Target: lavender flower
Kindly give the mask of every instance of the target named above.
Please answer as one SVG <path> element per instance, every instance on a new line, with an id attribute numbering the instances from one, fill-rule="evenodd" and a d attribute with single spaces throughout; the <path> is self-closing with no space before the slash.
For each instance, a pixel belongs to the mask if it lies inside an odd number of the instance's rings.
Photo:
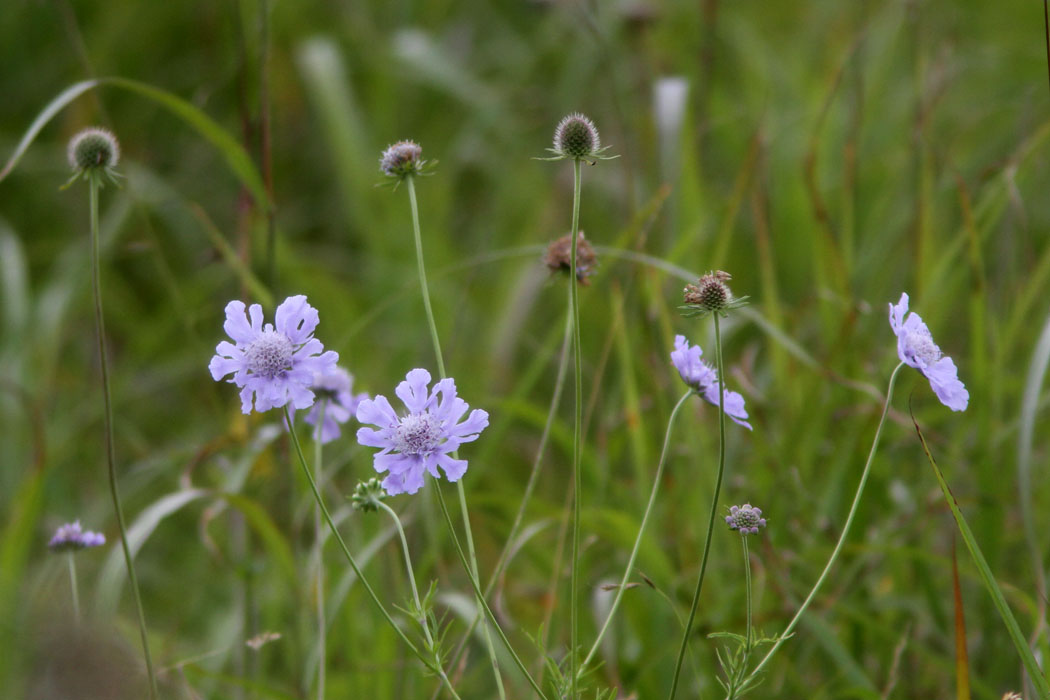
<path id="1" fill-rule="evenodd" d="M 725 520 L 730 529 L 738 530 L 742 535 L 751 534 L 758 534 L 759 529 L 766 526 L 766 519 L 761 517 L 762 513 L 762 509 L 754 507 L 749 504 L 745 504 L 742 506 L 731 506 L 729 515 L 726 516 Z"/>
<path id="2" fill-rule="evenodd" d="M 58 528 L 47 546 L 54 552 L 77 550 L 105 545 L 105 536 L 100 533 L 82 530 L 80 522 L 76 521 Z"/>
<path id="3" fill-rule="evenodd" d="M 313 383 L 316 375 L 323 375 L 333 369 L 339 356 L 333 351 L 323 352 L 323 345 L 311 335 L 319 322 L 318 311 L 308 304 L 304 295 L 297 295 L 286 299 L 276 310 L 275 324 L 264 324 L 261 305 L 253 304 L 248 310 L 250 325 L 245 314 L 245 303 L 236 300 L 227 303 L 224 329 L 236 345 L 226 341 L 220 342 L 208 368 L 216 382 L 232 373 L 230 381 L 239 387 L 243 413 L 250 413 L 253 405 L 259 413 L 291 402 L 295 409 L 306 409 L 314 403 Z"/>
<path id="4" fill-rule="evenodd" d="M 347 422 L 356 412 L 361 401 L 368 398 L 368 393 L 352 394 L 353 376 L 346 370 L 338 366 L 334 366 L 326 372 L 315 374 L 312 390 L 319 399 L 326 399 L 323 422 L 320 439 L 325 444 L 338 438 L 341 433 L 339 425 Z M 320 416 L 320 401 L 316 401 L 305 418 L 306 422 L 315 426 Z"/>
<path id="5" fill-rule="evenodd" d="M 719 404 L 719 388 L 721 384 L 718 380 L 717 370 L 701 359 L 702 349 L 698 346 L 691 346 L 683 335 L 676 335 L 675 340 L 675 349 L 670 355 L 673 364 L 686 384 L 691 387 L 708 402 L 716 406 Z M 744 406 L 744 398 L 738 393 L 723 388 L 724 394 L 723 398 L 725 414 L 738 424 L 751 430 L 752 426 L 747 422 L 748 414 Z"/>
<path id="6" fill-rule="evenodd" d="M 412 369 L 394 391 L 409 410 L 403 417 L 396 414 L 386 397 L 378 395 L 373 399 L 365 399 L 359 405 L 356 416 L 359 422 L 377 426 L 378 430 L 366 427 L 360 428 L 357 433 L 358 442 L 366 446 L 382 448 L 374 457 L 374 468 L 378 473 L 389 472 L 382 484 L 388 494 L 415 493 L 422 487 L 424 471 L 438 479 L 437 466 L 441 467 L 449 481 L 455 482 L 466 472 L 467 462 L 450 456 L 461 444 L 475 440 L 488 423 L 487 411 L 474 409 L 464 422 L 459 422 L 469 408 L 468 403 L 457 397 L 454 380 L 448 377 L 436 383 L 432 392 L 428 388 L 432 377 L 426 369 Z"/>
<path id="7" fill-rule="evenodd" d="M 909 296 L 903 292 L 898 303 L 889 305 L 889 322 L 898 339 L 898 354 L 901 361 L 918 370 L 929 380 L 932 389 L 942 403 L 953 411 L 964 411 L 968 406 L 969 394 L 962 382 L 958 378 L 957 369 L 951 358 L 944 356 L 941 350 L 933 341 L 930 331 L 919 315 L 913 312 L 908 314 Z"/>

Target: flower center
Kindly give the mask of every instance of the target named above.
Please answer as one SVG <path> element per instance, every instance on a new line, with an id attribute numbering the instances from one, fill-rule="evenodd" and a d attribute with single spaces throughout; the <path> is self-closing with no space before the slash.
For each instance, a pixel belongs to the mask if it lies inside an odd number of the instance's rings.
<path id="1" fill-rule="evenodd" d="M 421 454 L 432 450 L 437 447 L 441 440 L 441 422 L 427 413 L 408 415 L 401 419 L 393 437 L 394 446 L 398 452 L 406 454 Z"/>
<path id="2" fill-rule="evenodd" d="M 905 339 L 906 346 L 916 358 L 920 359 L 927 365 L 931 365 L 937 362 L 942 357 L 942 353 L 938 346 L 933 342 L 932 337 L 928 330 L 924 329 L 920 329 L 908 333 Z"/>
<path id="3" fill-rule="evenodd" d="M 244 351 L 249 370 L 253 373 L 267 378 L 272 379 L 285 370 L 291 368 L 291 362 L 294 349 L 292 342 L 284 335 L 273 330 L 264 330 Z"/>

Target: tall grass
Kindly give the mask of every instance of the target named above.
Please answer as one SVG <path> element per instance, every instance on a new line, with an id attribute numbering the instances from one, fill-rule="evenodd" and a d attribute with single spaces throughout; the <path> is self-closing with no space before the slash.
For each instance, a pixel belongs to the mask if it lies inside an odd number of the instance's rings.
<path id="1" fill-rule="evenodd" d="M 572 206 L 572 166 L 534 163 L 558 117 L 579 108 L 594 119 L 621 159 L 588 169 L 579 226 L 600 249 L 601 269 L 580 292 L 584 382 L 579 640 L 588 646 L 606 617 L 633 546 L 662 446 L 660 437 L 682 388 L 667 358 L 676 331 L 714 348 L 708 328 L 677 316 L 681 285 L 710 268 L 726 269 L 753 305 L 721 326 L 727 384 L 746 396 L 755 434 L 729 430 L 723 503 L 760 503 L 771 524 L 752 544 L 753 625 L 769 635 L 784 628 L 834 548 L 881 411 L 882 388 L 896 361 L 885 305 L 907 290 L 972 393 L 966 414 L 947 412 L 917 373 L 901 373 L 866 493 L 839 562 L 790 639 L 770 662 L 756 697 L 944 697 L 956 680 L 952 550 L 955 525 L 903 406 L 905 397 L 1036 657 L 1050 654 L 1044 619 L 1048 508 L 1044 326 L 1050 321 L 1046 57 L 1039 7 L 1026 2 L 704 3 L 513 3 L 461 2 L 162 4 L 71 5 L 73 23 L 60 21 L 63 3 L 14 2 L 0 25 L 6 76 L 0 108 L 0 158 L 6 162 L 44 106 L 71 85 L 102 75 L 134 80 L 87 89 L 46 122 L 0 185 L 0 686 L 17 698 L 37 687 L 46 659 L 65 658 L 52 630 L 69 622 L 67 562 L 45 552 L 51 528 L 74 517 L 116 539 L 103 471 L 101 387 L 95 369 L 86 201 L 56 193 L 66 174 L 64 143 L 80 127 L 101 121 L 121 135 L 128 184 L 102 201 L 100 235 L 121 491 L 163 697 L 307 698 L 316 615 L 308 618 L 314 501 L 277 415 L 242 416 L 231 393 L 206 375 L 227 300 L 306 293 L 322 315 L 319 333 L 356 377 L 355 389 L 377 393 L 433 358 L 416 277 L 409 209 L 374 187 L 380 149 L 401 137 L 417 140 L 440 165 L 418 190 L 434 314 L 441 321 L 443 354 L 462 394 L 491 414 L 464 479 L 482 586 L 498 562 L 537 456 L 562 355 L 565 290 L 538 262 L 544 244 L 566 233 Z M 653 698 L 665 695 L 698 571 L 716 466 L 718 410 L 697 400 L 678 415 L 663 486 L 618 611 L 585 683 Z M 565 656 L 569 639 L 566 492 L 572 485 L 572 402 L 561 400 L 524 521 L 489 603 L 524 662 Z M 436 686 L 377 613 L 339 551 L 325 549 L 328 697 L 428 697 Z M 324 500 L 360 567 L 393 606 L 410 602 L 398 537 L 388 519 L 355 514 L 344 497 L 373 470 L 350 430 L 324 450 Z M 475 621 L 474 593 L 434 503 L 402 496 L 391 503 L 403 519 L 419 585 L 438 581 L 437 610 L 454 641 Z M 705 635 L 746 625 L 737 535 L 717 530 L 682 685 L 707 697 L 717 695 L 715 643 Z M 974 697 L 1022 689 L 1022 667 L 975 567 L 958 557 Z M 135 615 L 118 552 L 80 554 L 76 571 L 92 636 L 122 640 L 101 670 L 135 668 Z M 476 633 L 449 676 L 463 699 L 495 696 L 484 639 Z M 682 129 L 664 134 L 653 114 L 653 85 L 662 77 L 683 76 L 690 87 Z M 256 130 L 268 103 L 272 197 Z M 277 273 L 268 273 L 268 200 L 273 201 Z M 508 698 L 531 697 L 521 673 L 506 672 Z M 268 631 L 282 634 L 255 650 L 244 642 Z M 85 72 L 77 34 L 96 75 Z"/>

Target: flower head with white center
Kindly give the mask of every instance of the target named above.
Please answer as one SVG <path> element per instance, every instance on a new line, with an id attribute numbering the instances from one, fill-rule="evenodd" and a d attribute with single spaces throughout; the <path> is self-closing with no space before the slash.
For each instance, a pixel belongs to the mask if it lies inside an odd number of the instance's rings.
<path id="1" fill-rule="evenodd" d="M 934 342 L 928 328 L 919 315 L 913 312 L 908 314 L 909 296 L 903 292 L 898 303 L 889 305 L 889 322 L 898 339 L 898 356 L 902 362 L 920 371 L 929 381 L 932 389 L 942 403 L 953 411 L 963 411 L 968 407 L 969 394 L 964 385 L 958 378 L 958 371 L 952 359 L 944 355 L 940 349 Z"/>
<path id="2" fill-rule="evenodd" d="M 725 520 L 730 529 L 738 530 L 742 535 L 753 534 L 758 534 L 760 528 L 765 527 L 767 522 L 762 516 L 762 510 L 747 504 L 740 506 L 732 506 Z"/>
<path id="3" fill-rule="evenodd" d="M 467 462 L 450 456 L 461 444 L 475 440 L 488 423 L 487 411 L 475 409 L 460 423 L 470 406 L 457 396 L 454 380 L 450 378 L 439 380 L 430 391 L 431 374 L 425 369 L 412 369 L 394 391 L 409 411 L 401 417 L 395 412 L 387 398 L 381 395 L 361 401 L 357 411 L 357 421 L 379 428 L 361 427 L 357 433 L 358 442 L 365 446 L 382 448 L 374 457 L 374 468 L 378 473 L 388 472 L 382 484 L 388 494 L 415 493 L 422 487 L 424 471 L 435 477 L 439 478 L 438 466 L 450 482 L 458 481 L 467 470 Z"/>
<path id="4" fill-rule="evenodd" d="M 230 382 L 241 388 L 242 412 L 248 415 L 253 407 L 260 412 L 291 403 L 295 409 L 307 409 L 314 403 L 315 395 L 311 388 L 317 375 L 323 375 L 332 370 L 339 358 L 335 351 L 325 351 L 321 342 L 311 336 L 319 321 L 318 311 L 308 304 L 304 295 L 288 297 L 276 310 L 275 324 L 264 324 L 261 305 L 253 304 L 245 315 L 245 303 L 236 300 L 227 303 L 224 329 L 236 344 L 225 341 L 220 342 L 208 368 L 216 382 L 231 374 Z"/>
<path id="5" fill-rule="evenodd" d="M 721 387 L 716 370 L 701 359 L 702 349 L 698 346 L 691 346 L 683 335 L 676 335 L 675 340 L 675 349 L 670 355 L 673 364 L 686 384 L 691 387 L 708 402 L 717 407 L 719 403 L 719 388 Z M 743 397 L 739 393 L 723 388 L 724 394 L 723 400 L 725 413 L 737 424 L 751 430 L 752 426 L 747 422 L 748 414 L 745 408 Z"/>
<path id="6" fill-rule="evenodd" d="M 57 529 L 48 546 L 52 551 L 59 552 L 69 551 L 101 546 L 105 544 L 105 536 L 100 533 L 88 531 L 83 531 L 79 521 L 63 525 Z"/>
<path id="7" fill-rule="evenodd" d="M 353 378 L 349 372 L 341 367 L 335 366 L 325 372 L 316 374 L 311 388 L 317 399 L 304 419 L 307 423 L 316 426 L 321 414 L 321 401 L 325 400 L 323 423 L 320 436 L 322 445 L 340 437 L 340 425 L 346 423 L 356 412 L 360 402 L 368 397 L 367 393 L 352 394 Z"/>

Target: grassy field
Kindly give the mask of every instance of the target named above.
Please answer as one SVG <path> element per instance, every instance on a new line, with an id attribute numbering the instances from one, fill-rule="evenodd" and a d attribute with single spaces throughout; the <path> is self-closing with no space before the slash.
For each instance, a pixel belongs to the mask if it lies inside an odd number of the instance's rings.
<path id="1" fill-rule="evenodd" d="M 540 162 L 559 118 L 576 110 L 591 116 L 616 159 L 584 167 L 580 226 L 598 249 L 600 269 L 580 291 L 583 406 L 580 644 L 586 652 L 607 612 L 640 525 L 672 409 L 685 388 L 668 359 L 678 332 L 715 357 L 712 322 L 680 316 L 681 287 L 709 269 L 732 272 L 732 289 L 752 302 L 722 323 L 726 383 L 745 397 L 754 432 L 727 425 L 727 471 L 717 514 L 746 501 L 762 507 L 770 526 L 750 542 L 755 627 L 771 636 L 783 630 L 832 553 L 871 446 L 897 349 L 885 309 L 906 291 L 971 393 L 966 412 L 949 412 L 917 371 L 901 373 L 860 511 L 831 575 L 752 698 L 994 698 L 1025 689 L 1020 659 L 964 545 L 911 422 L 913 412 L 1037 658 L 1050 653 L 1045 582 L 1050 528 L 1045 374 L 1050 360 L 1049 111 L 1043 8 L 1032 2 L 809 0 L 805 2 L 448 0 L 119 3 L 9 0 L 0 19 L 0 165 L 17 152 L 39 113 L 70 86 L 91 79 L 41 129 L 0 183 L 0 683 L 7 698 L 145 698 L 147 680 L 107 477 L 102 390 L 93 312 L 87 185 L 58 189 L 70 176 L 65 144 L 80 128 L 103 124 L 121 139 L 123 186 L 101 191 L 102 283 L 113 395 L 116 464 L 162 698 L 316 698 L 315 502 L 277 411 L 242 415 L 236 389 L 207 373 L 230 299 L 262 303 L 268 319 L 284 297 L 304 293 L 321 314 L 317 335 L 355 376 L 355 390 L 388 396 L 412 367 L 437 368 L 420 293 L 407 188 L 376 187 L 381 150 L 401 138 L 419 142 L 435 173 L 415 181 L 430 290 L 448 372 L 468 404 L 489 411 L 490 426 L 460 454 L 471 463 L 463 481 L 483 584 L 502 553 L 541 443 L 566 339 L 566 279 L 541 265 L 545 244 L 571 230 L 573 164 Z M 666 697 L 704 546 L 719 450 L 718 408 L 692 398 L 674 422 L 662 488 L 622 605 L 583 686 L 646 700 Z M 489 600 L 512 644 L 536 678 L 568 653 L 573 440 L 572 352 L 565 385 L 511 561 Z M 430 698 L 439 686 L 382 619 L 331 538 L 324 549 L 327 698 Z M 345 540 L 401 627 L 418 640 L 398 538 L 388 516 L 351 510 L 354 485 L 374 475 L 371 449 L 357 445 L 353 420 L 323 452 L 323 491 Z M 475 615 L 474 595 L 434 496 L 442 488 L 460 525 L 455 488 L 442 481 L 385 501 L 402 516 L 420 587 L 436 582 L 435 608 L 451 651 Z M 679 698 L 720 697 L 716 632 L 745 633 L 745 586 L 738 534 L 717 526 Z M 78 518 L 110 543 L 76 556 L 84 624 L 73 623 L 66 558 L 46 549 L 55 527 Z M 449 674 L 463 700 L 498 697 L 484 638 L 476 633 Z M 507 698 L 536 697 L 498 643 Z M 244 643 L 270 631 L 281 636 L 255 649 Z"/>

